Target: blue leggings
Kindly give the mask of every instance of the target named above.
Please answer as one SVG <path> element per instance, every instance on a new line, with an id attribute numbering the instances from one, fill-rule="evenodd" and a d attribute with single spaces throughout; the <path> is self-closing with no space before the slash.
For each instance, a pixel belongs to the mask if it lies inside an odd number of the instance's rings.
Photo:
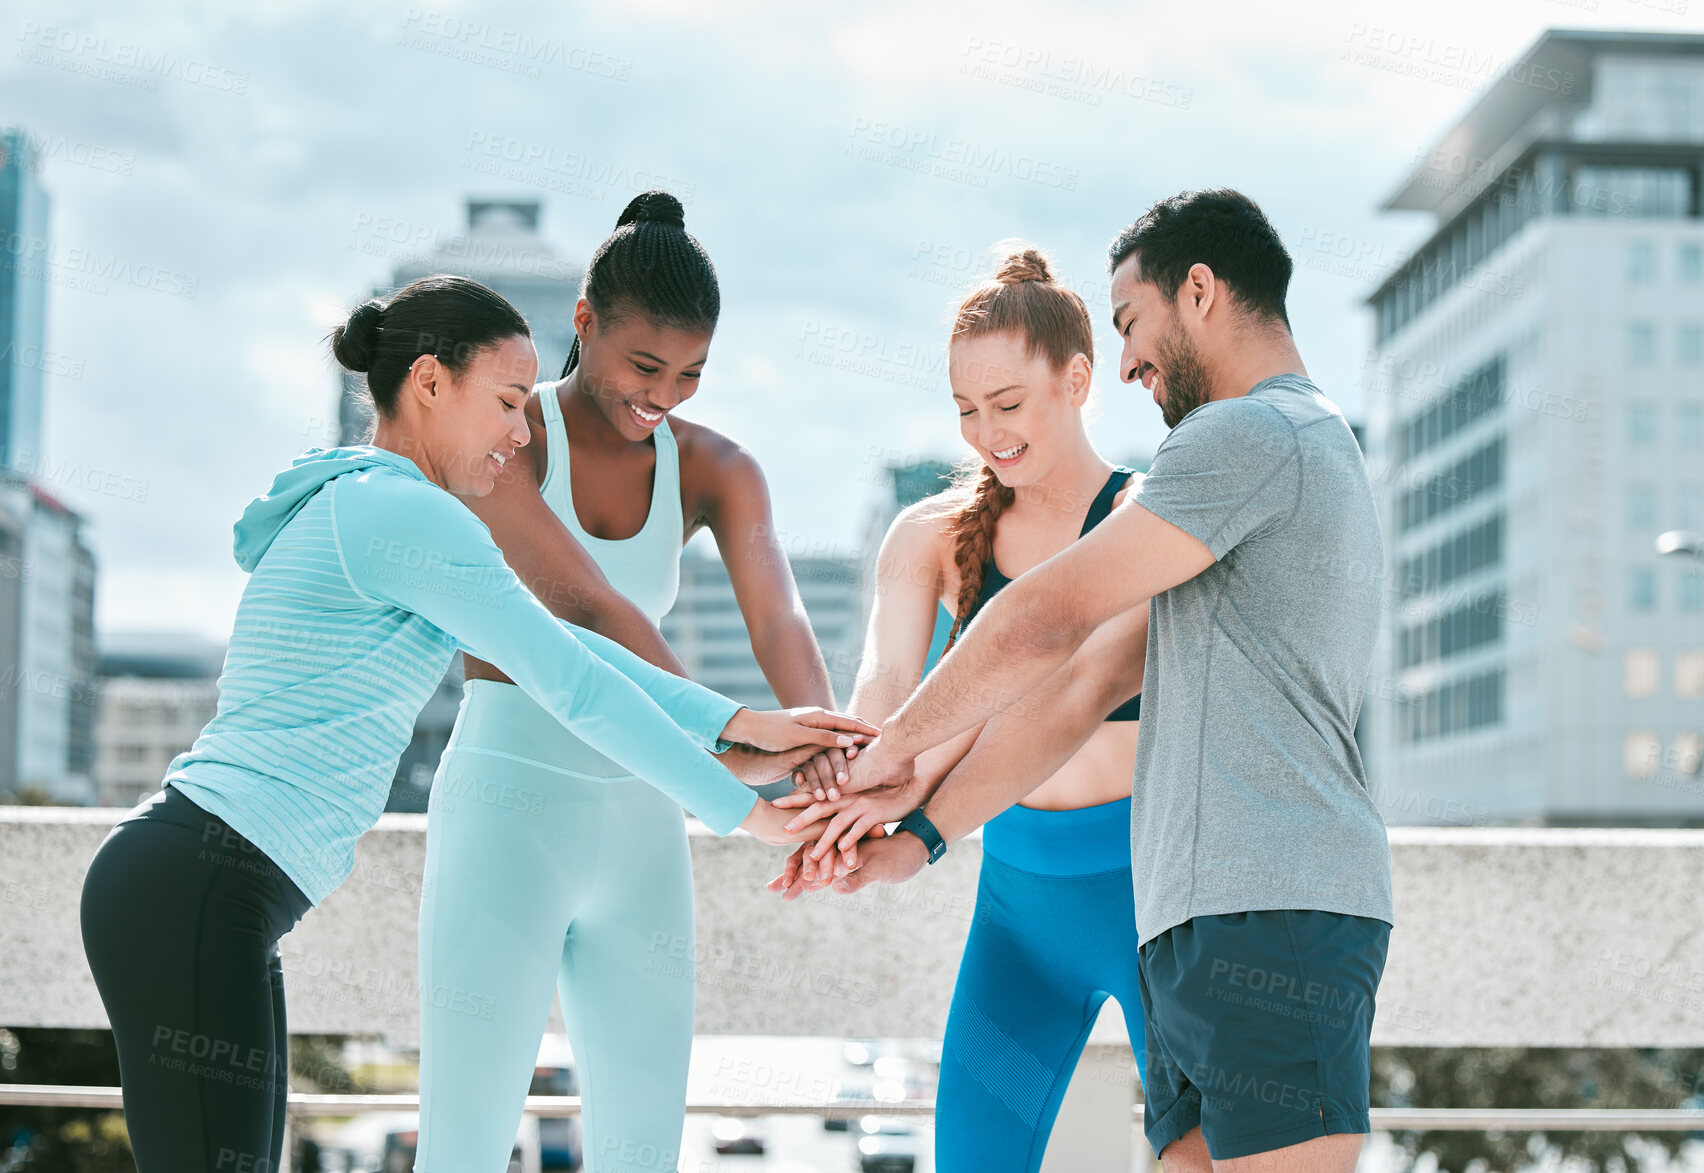
<path id="1" fill-rule="evenodd" d="M 1080 809 L 1048 812 L 1015 805 L 987 824 L 974 919 L 957 977 L 945 1033 L 937 1098 L 935 1156 L 938 1173 L 1032 1173 L 1039 1169 L 1053 1123 L 1073 1071 L 1103 1002 L 1112 995 L 1122 1008 L 1140 1072 L 1144 1070 L 1143 1023 L 1129 843 L 1130 799 Z"/>
<path id="2" fill-rule="evenodd" d="M 421 990 L 421 1108 L 416 1173 L 503 1173 L 518 1127 L 554 991 L 558 991 L 580 1085 L 586 1166 L 600 1173 L 674 1173 L 681 1143 L 694 1005 L 694 925 L 692 877 L 682 809 L 662 793 L 585 747 L 513 685 L 471 679 L 431 791 L 419 937 Z"/>

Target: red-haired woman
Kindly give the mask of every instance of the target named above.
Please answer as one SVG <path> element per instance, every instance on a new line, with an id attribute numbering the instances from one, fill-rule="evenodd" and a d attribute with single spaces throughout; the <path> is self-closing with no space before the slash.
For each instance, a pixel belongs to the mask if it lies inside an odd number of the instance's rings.
<path id="1" fill-rule="evenodd" d="M 915 780 L 900 794 L 870 792 L 812 805 L 807 816 L 863 811 L 841 844 L 950 792 L 957 778 L 978 777 L 978 803 L 997 790 L 1015 805 L 987 810 L 976 912 L 959 971 L 945 1033 L 936 1115 L 936 1167 L 944 1173 L 1037 1170 L 1068 1081 L 1104 999 L 1118 999 L 1141 1067 L 1144 1040 L 1129 842 L 1130 806 L 1147 625 L 1145 609 L 1138 622 L 1112 626 L 1009 714 L 1035 727 L 1025 752 L 974 744 L 977 729 L 919 757 Z M 1128 493 L 1134 474 L 1099 457 L 1088 440 L 1083 413 L 1090 391 L 1094 345 L 1089 315 L 1080 297 L 1053 279 L 1043 255 L 1028 247 L 1007 255 L 994 278 L 973 290 L 959 308 L 950 340 L 949 375 L 964 438 L 977 452 L 952 489 L 904 510 L 889 529 L 879 554 L 877 594 L 850 712 L 878 725 L 902 704 L 937 658 L 994 593 L 1095 527 Z M 837 845 L 826 840 L 810 856 L 795 856 L 772 888 L 794 894 L 845 866 Z M 1083 741 L 1065 715 L 1086 710 L 1107 716 Z M 861 845 L 866 855 L 917 846 L 898 834 L 886 843 Z M 803 790 L 776 805 L 810 805 L 813 795 Z M 915 824 L 920 840 L 940 842 L 926 821 Z"/>

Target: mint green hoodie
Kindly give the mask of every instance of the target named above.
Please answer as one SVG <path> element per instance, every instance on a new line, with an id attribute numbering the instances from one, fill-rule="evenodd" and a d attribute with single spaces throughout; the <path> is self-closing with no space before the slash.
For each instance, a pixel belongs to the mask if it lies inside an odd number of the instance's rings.
<path id="1" fill-rule="evenodd" d="M 611 641 L 554 617 L 510 570 L 482 521 L 405 457 L 370 445 L 308 450 L 275 478 L 270 492 L 251 503 L 235 526 L 234 557 L 251 575 L 240 603 L 221 677 L 217 710 L 192 747 L 171 762 L 165 781 L 229 824 L 270 856 L 316 905 L 352 871 L 355 841 L 378 819 L 419 712 L 460 649 L 493 663 L 584 742 L 657 787 L 722 835 L 734 830 L 754 808 L 755 794 L 705 751 L 726 749 L 719 736 L 739 704 L 654 666 Z"/>

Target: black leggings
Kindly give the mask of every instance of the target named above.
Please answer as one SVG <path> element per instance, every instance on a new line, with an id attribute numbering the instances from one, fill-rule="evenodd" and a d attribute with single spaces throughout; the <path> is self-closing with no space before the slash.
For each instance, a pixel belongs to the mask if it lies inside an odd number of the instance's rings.
<path id="1" fill-rule="evenodd" d="M 288 1093 L 288 1051 L 282 970 L 276 942 L 307 912 L 311 902 L 266 854 L 173 787 L 166 787 L 116 825 L 91 861 L 82 893 L 81 926 L 85 952 L 115 1035 L 128 1133 L 139 1173 L 278 1173 Z"/>

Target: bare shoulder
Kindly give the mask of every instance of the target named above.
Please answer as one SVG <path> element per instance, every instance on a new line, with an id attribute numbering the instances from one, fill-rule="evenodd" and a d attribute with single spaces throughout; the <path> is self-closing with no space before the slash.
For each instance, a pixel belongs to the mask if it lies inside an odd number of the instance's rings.
<path id="1" fill-rule="evenodd" d="M 955 513 L 954 505 L 945 494 L 937 494 L 914 503 L 902 509 L 890 525 L 889 536 L 917 548 L 927 545 L 937 545 L 944 549 L 948 542 Z"/>
<path id="2" fill-rule="evenodd" d="M 749 484 L 754 477 L 761 481 L 761 470 L 754 455 L 736 440 L 706 425 L 682 418 L 672 413 L 668 417 L 670 430 L 676 442 L 683 482 L 690 482 L 701 489 L 712 491 L 731 482 L 735 487 Z"/>
<path id="3" fill-rule="evenodd" d="M 1117 507 L 1132 497 L 1138 492 L 1145 477 L 1144 473 L 1136 472 L 1125 483 L 1114 496 L 1113 507 Z"/>
<path id="4" fill-rule="evenodd" d="M 951 529 L 954 510 L 942 494 L 915 503 L 902 510 L 890 525 L 881 547 L 880 562 L 887 568 L 904 567 L 911 574 L 923 569 L 933 572 L 945 585 L 944 579 L 952 576 Z"/>

